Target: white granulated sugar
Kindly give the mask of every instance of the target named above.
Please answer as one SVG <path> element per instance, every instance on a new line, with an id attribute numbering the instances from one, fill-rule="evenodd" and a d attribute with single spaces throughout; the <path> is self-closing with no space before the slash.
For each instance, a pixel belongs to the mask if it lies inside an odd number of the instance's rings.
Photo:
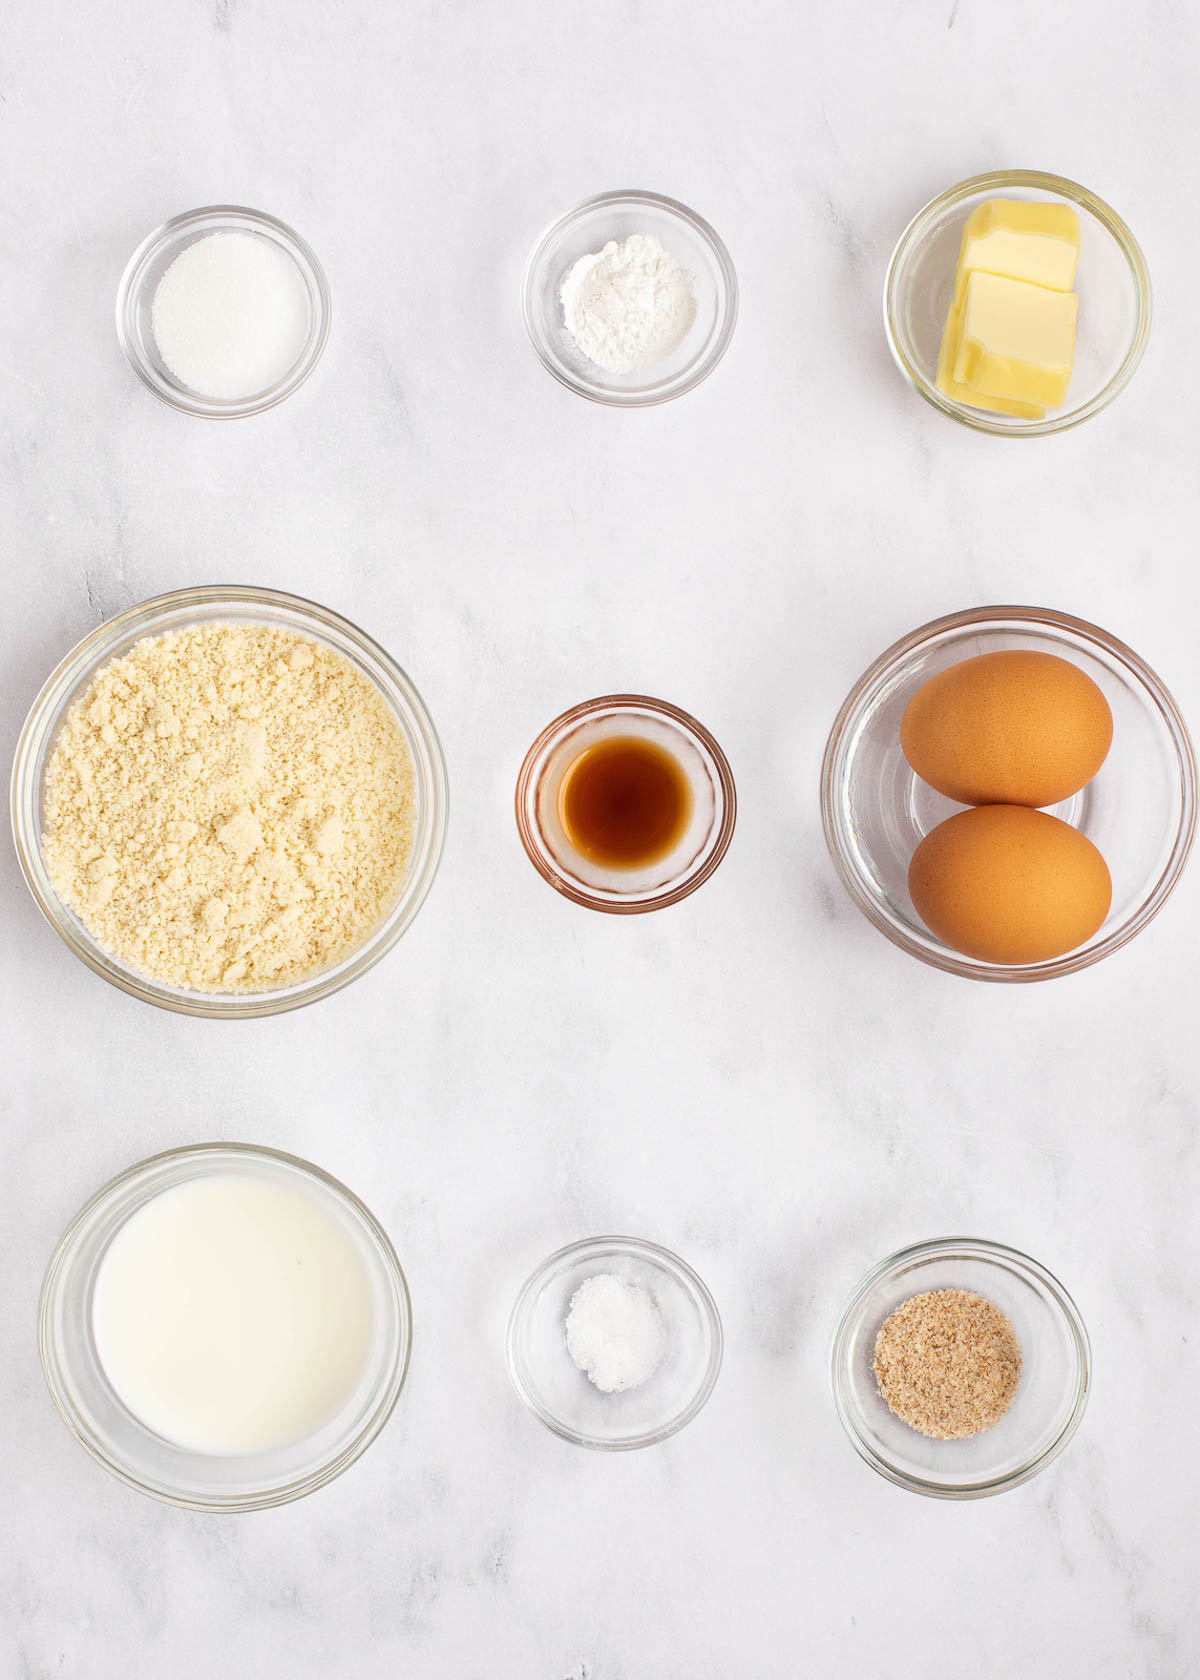
<path id="1" fill-rule="evenodd" d="M 586 254 L 573 265 L 562 282 L 560 293 L 566 327 L 584 356 L 607 372 L 621 374 L 647 369 L 677 350 L 696 319 L 696 304 L 691 277 L 653 235 L 634 234 L 620 242 L 610 241 L 599 252 Z"/>
<path id="2" fill-rule="evenodd" d="M 310 321 L 309 301 L 303 280 L 290 256 L 258 233 L 214 232 L 193 242 L 168 267 L 156 287 L 151 309 L 151 329 L 160 354 L 169 371 L 187 388 L 212 400 L 237 401 L 260 395 L 281 380 L 297 362 L 306 344 Z"/>
<path id="3" fill-rule="evenodd" d="M 649 1292 L 612 1274 L 597 1274 L 585 1280 L 572 1297 L 565 1325 L 567 1348 L 574 1363 L 600 1391 L 608 1393 L 633 1389 L 647 1381 L 661 1362 L 667 1343 L 664 1321 Z"/>

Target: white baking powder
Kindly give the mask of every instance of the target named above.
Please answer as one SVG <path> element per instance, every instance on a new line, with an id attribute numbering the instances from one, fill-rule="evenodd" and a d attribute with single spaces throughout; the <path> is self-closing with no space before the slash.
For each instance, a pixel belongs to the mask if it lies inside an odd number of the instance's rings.
<path id="1" fill-rule="evenodd" d="M 597 1388 L 606 1393 L 633 1389 L 647 1381 L 659 1365 L 666 1347 L 666 1330 L 659 1310 L 649 1292 L 612 1274 L 597 1274 L 587 1279 L 573 1295 L 565 1323 L 567 1347 L 572 1360 Z"/>
<path id="2" fill-rule="evenodd" d="M 619 242 L 610 240 L 601 251 L 581 256 L 564 277 L 559 293 L 566 327 L 585 357 L 609 373 L 629 373 L 649 368 L 679 348 L 695 321 L 696 303 L 691 278 L 654 235 L 634 234 Z"/>
<path id="3" fill-rule="evenodd" d="M 157 285 L 151 308 L 151 328 L 160 354 L 169 371 L 193 392 L 213 400 L 238 401 L 259 395 L 281 380 L 298 361 L 307 340 L 310 320 L 309 301 L 303 280 L 291 258 L 268 239 L 252 232 L 214 232 L 193 242 L 170 264 Z"/>

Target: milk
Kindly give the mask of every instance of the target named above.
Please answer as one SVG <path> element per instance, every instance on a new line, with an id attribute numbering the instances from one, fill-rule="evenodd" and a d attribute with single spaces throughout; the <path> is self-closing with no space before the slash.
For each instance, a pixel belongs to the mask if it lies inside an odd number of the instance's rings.
<path id="1" fill-rule="evenodd" d="M 163 1191 L 134 1213 L 116 1233 L 100 1263 L 93 1291 L 92 1328 L 101 1365 L 119 1398 L 150 1430 L 179 1445 L 205 1454 L 238 1455 L 271 1451 L 309 1436 L 341 1409 L 362 1375 L 371 1343 L 374 1316 L 370 1278 L 353 1237 L 334 1216 L 302 1192 L 252 1173 L 214 1172 Z"/>

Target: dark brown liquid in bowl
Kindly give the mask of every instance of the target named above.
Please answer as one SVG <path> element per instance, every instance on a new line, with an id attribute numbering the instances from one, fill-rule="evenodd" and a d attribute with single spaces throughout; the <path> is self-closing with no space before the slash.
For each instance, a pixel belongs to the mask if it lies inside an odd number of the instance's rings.
<path id="1" fill-rule="evenodd" d="M 653 741 L 639 736 L 608 736 L 585 749 L 567 768 L 558 791 L 558 816 L 569 843 L 590 862 L 615 869 L 644 867 L 667 855 L 681 840 L 692 815 L 693 796 L 688 776 L 676 757 Z"/>

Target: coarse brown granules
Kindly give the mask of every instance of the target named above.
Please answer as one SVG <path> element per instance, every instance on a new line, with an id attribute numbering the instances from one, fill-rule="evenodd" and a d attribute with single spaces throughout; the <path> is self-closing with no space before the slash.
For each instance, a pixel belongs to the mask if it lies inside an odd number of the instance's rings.
<path id="1" fill-rule="evenodd" d="M 203 991 L 252 992 L 301 980 L 335 964 L 372 931 L 396 897 L 411 852 L 415 807 L 413 769 L 406 741 L 380 690 L 334 649 L 283 627 L 264 624 L 202 624 L 144 639 L 101 670 L 60 728 L 46 768 L 43 855 L 53 886 L 101 945 L 124 963 L 160 982 Z"/>
<path id="2" fill-rule="evenodd" d="M 923 1435 L 944 1440 L 968 1437 L 993 1427 L 1009 1408 L 1020 1378 L 1021 1354 L 1010 1320 L 992 1303 L 978 1294 L 957 1289 L 945 1289 L 913 1296 L 887 1318 L 876 1337 L 873 1366 L 880 1394 L 894 1414 Z"/>

